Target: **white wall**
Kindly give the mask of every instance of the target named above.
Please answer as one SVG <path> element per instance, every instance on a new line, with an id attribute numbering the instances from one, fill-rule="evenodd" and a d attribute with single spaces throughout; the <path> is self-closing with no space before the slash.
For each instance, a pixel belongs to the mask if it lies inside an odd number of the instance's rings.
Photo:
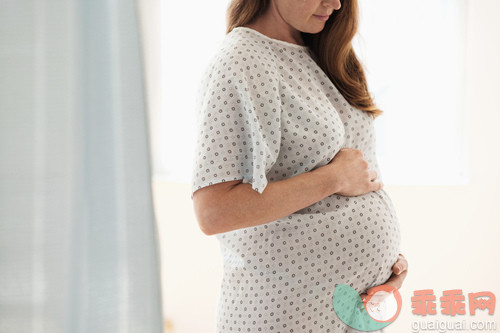
<path id="1" fill-rule="evenodd" d="M 157 151 L 156 146 L 161 144 L 160 140 L 155 140 L 160 128 L 162 102 L 161 79 L 162 57 L 162 47 L 161 0 L 137 0 L 137 4 L 141 34 L 145 80 L 145 91 L 147 107 L 149 112 L 149 128 L 151 133 L 150 148 L 151 156 L 154 151 Z M 154 166 L 153 170 L 157 169 Z"/>
<path id="2" fill-rule="evenodd" d="M 469 1 L 468 10 L 466 113 L 465 126 L 470 161 L 471 183 L 466 186 L 442 187 L 410 187 L 386 186 L 398 212 L 402 230 L 402 250 L 409 261 L 410 269 L 404 285 L 400 290 L 403 300 L 403 306 L 398 319 L 387 328 L 387 332 L 410 332 L 412 321 L 443 319 L 458 321 L 462 319 L 477 320 L 482 317 L 446 318 L 438 316 L 423 318 L 412 315 L 410 298 L 415 289 L 433 289 L 438 299 L 444 289 L 462 289 L 467 298 L 467 292 L 490 291 L 500 296 L 500 267 L 491 260 L 500 254 L 500 243 L 497 239 L 500 232 L 500 150 L 496 143 L 500 141 L 500 105 L 497 101 L 500 94 L 500 21 L 496 19 L 500 11 L 500 2 L 495 0 Z M 188 185 L 154 181 L 154 188 L 156 211 L 162 244 L 165 315 L 172 320 L 174 332 L 185 333 L 191 332 L 204 333 L 213 332 L 215 309 L 220 280 L 222 275 L 218 243 L 215 238 L 206 236 L 199 230 L 193 214 Z M 145 59 L 153 62 L 146 70 L 150 83 L 154 81 L 159 60 L 155 56 Z M 143 4 L 143 13 L 155 16 L 159 1 L 138 1 Z M 158 105 L 159 91 L 148 93 L 149 105 Z M 156 34 L 153 28 L 149 28 L 149 33 Z"/>

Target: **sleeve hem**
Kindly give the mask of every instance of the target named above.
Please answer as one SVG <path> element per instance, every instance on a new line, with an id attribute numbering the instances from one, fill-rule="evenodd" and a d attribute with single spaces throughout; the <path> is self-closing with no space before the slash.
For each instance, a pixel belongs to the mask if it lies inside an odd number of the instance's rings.
<path id="1" fill-rule="evenodd" d="M 212 185 L 229 181 L 240 180 L 242 180 L 242 183 L 252 185 L 252 189 L 259 193 L 260 194 L 262 194 L 265 189 L 266 188 L 268 183 L 266 179 L 259 182 L 254 179 L 255 178 L 234 177 L 234 178 L 215 180 L 217 181 L 207 181 L 196 184 L 197 185 L 193 184 L 191 187 L 191 199 L 193 199 L 193 196 L 194 192 L 202 188 Z"/>
<path id="2" fill-rule="evenodd" d="M 256 191 L 260 194 L 262 194 L 268 183 L 267 180 L 264 180 L 260 182 L 254 180 L 256 179 L 252 178 L 244 178 L 243 181 L 243 183 L 251 184 L 252 185 L 252 189 Z"/>

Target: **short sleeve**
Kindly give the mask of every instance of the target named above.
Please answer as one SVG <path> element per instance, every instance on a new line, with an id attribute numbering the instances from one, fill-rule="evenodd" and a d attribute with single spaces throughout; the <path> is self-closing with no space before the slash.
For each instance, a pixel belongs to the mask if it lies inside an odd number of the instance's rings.
<path id="1" fill-rule="evenodd" d="M 264 57 L 240 52 L 229 53 L 214 58 L 202 78 L 198 91 L 197 136 L 193 164 L 192 176 L 191 197 L 195 191 L 206 186 L 227 181 L 242 179 L 244 183 L 249 183 L 255 191 L 262 194 L 268 183 L 266 175 L 276 161 L 279 154 L 281 133 L 281 105 L 279 93 L 279 82 L 273 62 Z"/>

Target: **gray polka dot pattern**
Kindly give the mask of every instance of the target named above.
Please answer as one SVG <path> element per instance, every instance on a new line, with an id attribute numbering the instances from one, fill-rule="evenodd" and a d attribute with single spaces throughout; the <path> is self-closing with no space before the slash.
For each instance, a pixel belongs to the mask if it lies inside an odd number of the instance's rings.
<path id="1" fill-rule="evenodd" d="M 375 153 L 375 134 L 372 115 L 350 106 L 316 63 L 314 54 L 307 47 L 272 39 L 250 28 L 238 27 L 228 34 L 207 69 L 201 81 L 199 95 L 198 138 L 193 166 L 192 193 L 202 187 L 226 181 L 241 179 L 261 194 L 269 182 L 283 180 L 327 164 L 342 147 L 361 149 L 365 158 L 381 179 Z M 400 230 L 394 206 L 384 189 L 354 197 L 346 197 L 335 194 L 284 218 L 259 226 L 240 229 L 216 235 L 222 250 L 224 272 L 219 299 L 217 303 L 216 333 L 235 332 L 357 332 L 339 320 L 333 309 L 332 298 L 335 286 L 340 283 L 349 285 L 361 293 L 370 287 L 384 283 L 389 277 L 400 250 Z"/>

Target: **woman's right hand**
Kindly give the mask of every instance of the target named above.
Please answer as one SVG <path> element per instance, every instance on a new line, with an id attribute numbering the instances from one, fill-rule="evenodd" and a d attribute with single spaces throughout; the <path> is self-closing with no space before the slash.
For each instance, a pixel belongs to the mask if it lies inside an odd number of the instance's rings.
<path id="1" fill-rule="evenodd" d="M 225 181 L 203 187 L 193 193 L 193 202 L 196 216 L 202 230 L 205 234 L 210 235 L 263 224 L 285 217 L 317 202 L 332 194 L 336 193 L 346 196 L 355 196 L 380 189 L 383 184 L 370 181 L 377 178 L 376 172 L 368 170 L 368 164 L 363 158 L 362 151 L 347 148 L 340 150 L 329 164 L 315 169 L 311 172 L 305 172 L 292 177 L 268 183 L 264 191 L 260 194 L 255 191 L 250 183 L 242 183 L 242 180 Z"/>
<path id="2" fill-rule="evenodd" d="M 345 196 L 358 196 L 373 191 L 380 190 L 383 186 L 383 182 L 373 182 L 377 178 L 377 174 L 375 170 L 369 170 L 369 164 L 364 158 L 361 150 L 349 148 L 342 148 L 335 156 L 330 163 L 320 168 L 324 172 L 326 177 L 334 184 L 337 189 L 335 193 Z"/>

